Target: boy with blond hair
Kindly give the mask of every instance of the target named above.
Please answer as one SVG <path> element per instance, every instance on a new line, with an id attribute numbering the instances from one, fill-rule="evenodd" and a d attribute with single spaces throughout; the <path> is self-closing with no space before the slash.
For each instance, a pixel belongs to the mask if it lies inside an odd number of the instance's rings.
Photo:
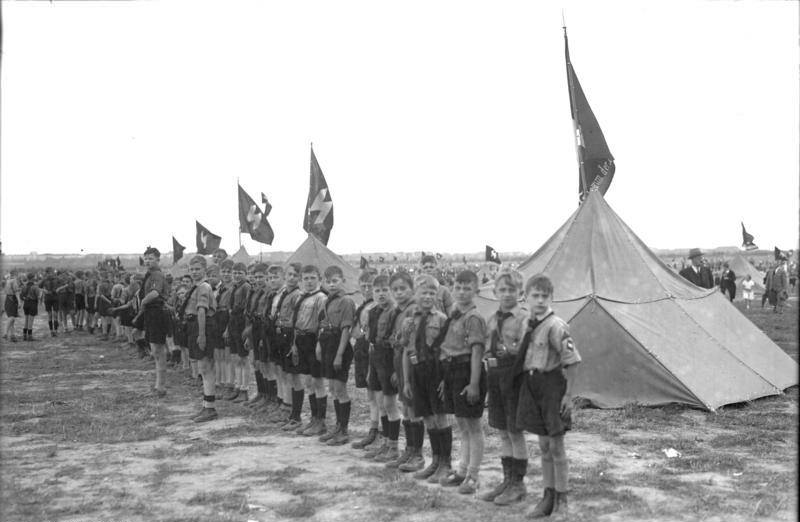
<path id="1" fill-rule="evenodd" d="M 215 420 L 218 416 L 215 406 L 215 381 L 214 364 L 213 325 L 216 303 L 211 286 L 205 279 L 207 262 L 203 256 L 197 255 L 190 260 L 189 273 L 193 281 L 193 286 L 187 293 L 184 303 L 185 318 L 187 325 L 187 339 L 190 359 L 198 361 L 199 372 L 203 380 L 203 409 L 191 419 L 197 423 Z"/>
<path id="2" fill-rule="evenodd" d="M 355 322 L 351 330 L 351 342 L 353 346 L 354 357 L 353 361 L 354 369 L 354 384 L 356 389 L 365 389 L 369 406 L 370 428 L 365 437 L 352 443 L 351 448 L 362 449 L 375 441 L 378 433 L 379 412 L 374 391 L 369 388 L 367 379 L 369 368 L 369 342 L 367 338 L 368 322 L 369 313 L 376 304 L 373 298 L 373 282 L 375 277 L 371 272 L 364 270 L 359 277 L 359 289 L 364 300 L 355 311 Z"/>

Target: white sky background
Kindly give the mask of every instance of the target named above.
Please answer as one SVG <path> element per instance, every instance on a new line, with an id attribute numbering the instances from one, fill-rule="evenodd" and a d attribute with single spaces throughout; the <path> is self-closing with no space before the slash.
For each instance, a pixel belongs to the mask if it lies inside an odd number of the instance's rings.
<path id="1" fill-rule="evenodd" d="M 798 4 L 794 2 L 494 2 L 449 1 L 363 2 L 328 1 L 254 2 L 164 0 L 123 2 L 3 2 L 2 121 L 2 239 L 4 252 L 138 252 L 149 243 L 169 252 L 172 233 L 193 252 L 195 218 L 220 236 L 230 253 L 237 248 L 236 177 L 256 201 L 263 190 L 274 207 L 269 219 L 277 235 L 271 250 L 293 250 L 303 241 L 302 218 L 308 187 L 310 141 L 333 193 L 335 223 L 329 246 L 339 253 L 395 251 L 477 252 L 487 242 L 500 251 L 533 252 L 571 213 L 577 205 L 577 169 L 567 94 L 560 9 L 565 8 L 572 62 L 616 160 L 617 170 L 606 200 L 649 246 L 657 248 L 739 245 L 742 219 L 761 248 L 796 248 L 799 210 Z M 252 254 L 260 248 L 244 234 L 242 241 Z"/>

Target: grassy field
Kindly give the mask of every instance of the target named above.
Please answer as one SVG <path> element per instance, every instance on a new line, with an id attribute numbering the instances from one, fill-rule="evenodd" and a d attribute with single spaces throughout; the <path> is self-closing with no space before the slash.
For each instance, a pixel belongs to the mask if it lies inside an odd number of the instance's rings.
<path id="1" fill-rule="evenodd" d="M 169 370 L 168 397 L 158 400 L 144 396 L 152 384 L 152 363 L 135 357 L 132 349 L 79 333 L 49 339 L 40 315 L 36 332 L 39 340 L 32 343 L 3 344 L 0 365 L 2 374 L 0 519 L 4 521 L 201 521 L 338 520 L 357 521 L 412 520 L 461 521 L 470 520 L 520 520 L 541 491 L 537 444 L 530 444 L 529 496 L 522 504 L 504 509 L 437 487 L 423 485 L 406 476 L 368 462 L 348 447 L 329 449 L 310 439 L 286 436 L 241 406 L 220 402 L 220 420 L 197 426 L 189 419 L 199 406 L 200 389 L 188 382 L 181 370 Z M 575 429 L 566 438 L 571 467 L 571 521 L 699 520 L 795 520 L 797 511 L 797 466 L 798 390 L 795 386 L 784 395 L 728 407 L 712 413 L 678 407 L 648 408 L 633 406 L 618 410 L 581 409 L 575 413 Z M 781 316 L 755 309 L 746 314 L 794 359 L 798 359 L 797 300 L 789 312 Z M 487 448 L 481 475 L 484 488 L 499 478 L 498 439 L 487 426 Z M 353 431 L 365 428 L 367 415 L 361 391 L 355 391 Z M 682 456 L 667 459 L 664 448 L 675 448 Z"/>

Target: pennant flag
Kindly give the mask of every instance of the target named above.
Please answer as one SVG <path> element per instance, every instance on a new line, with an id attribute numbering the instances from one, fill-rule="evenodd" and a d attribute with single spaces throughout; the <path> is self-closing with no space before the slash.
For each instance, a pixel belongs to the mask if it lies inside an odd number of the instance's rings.
<path id="1" fill-rule="evenodd" d="M 140 255 L 139 257 L 139 266 L 144 266 L 144 261 L 142 257 Z"/>
<path id="2" fill-rule="evenodd" d="M 123 267 L 122 266 L 121 260 L 120 260 L 119 256 L 117 256 L 116 261 L 116 266 L 119 268 Z"/>
<path id="3" fill-rule="evenodd" d="M 785 256 L 781 250 L 777 247 L 774 247 L 774 258 L 776 261 L 782 259 L 780 258 L 785 258 Z"/>
<path id="4" fill-rule="evenodd" d="M 266 244 L 271 245 L 274 238 L 274 232 L 267 219 L 267 212 L 261 210 L 255 202 L 244 190 L 240 185 L 238 185 L 238 198 L 240 230 L 241 233 L 248 233 L 253 240 Z M 262 192 L 262 202 L 266 200 L 265 196 Z"/>
<path id="5" fill-rule="evenodd" d="M 466 264 L 467 264 L 467 260 L 465 256 L 462 256 L 463 263 Z"/>
<path id="6" fill-rule="evenodd" d="M 437 259 L 438 260 L 442 259 L 442 257 L 443 257 L 441 253 L 436 253 L 435 256 Z"/>
<path id="7" fill-rule="evenodd" d="M 379 263 L 383 263 L 385 262 L 385 258 L 382 256 L 380 256 L 379 259 Z"/>
<path id="8" fill-rule="evenodd" d="M 366 258 L 362 256 L 361 255 L 360 262 L 360 269 L 366 269 L 368 266 L 368 262 Z"/>
<path id="9" fill-rule="evenodd" d="M 754 236 L 748 233 L 745 228 L 745 227 L 742 221 L 741 225 L 742 229 L 742 236 L 743 240 L 742 247 L 748 250 L 755 250 L 758 248 L 754 243 Z"/>
<path id="10" fill-rule="evenodd" d="M 599 190 L 601 194 L 605 194 L 613 178 L 615 171 L 614 158 L 611 154 L 599 125 L 581 87 L 570 60 L 566 28 L 564 26 L 565 53 L 570 105 L 576 144 L 576 149 L 579 165 L 579 192 L 581 201 L 590 190 Z"/>
<path id="11" fill-rule="evenodd" d="M 501 264 L 500 258 L 498 253 L 495 249 L 488 245 L 485 245 L 485 260 L 488 262 L 495 262 L 493 263 Z"/>
<path id="12" fill-rule="evenodd" d="M 261 198 L 262 202 L 265 206 L 264 213 L 265 217 L 269 215 L 272 209 L 272 207 L 268 200 L 266 196 L 262 191 L 261 193 Z"/>
<path id="13" fill-rule="evenodd" d="M 303 227 L 305 231 L 316 236 L 323 244 L 327 245 L 334 222 L 333 205 L 328 186 L 314 153 L 312 145 L 311 151 L 310 184 L 306 207 Z"/>
<path id="14" fill-rule="evenodd" d="M 205 227 L 196 220 L 196 238 L 197 254 L 206 255 L 212 254 L 215 250 L 219 248 L 221 241 L 221 237 L 212 233 Z"/>
<path id="15" fill-rule="evenodd" d="M 177 263 L 183 256 L 183 254 L 185 247 L 178 242 L 174 236 L 172 237 L 173 253 L 173 264 Z"/>

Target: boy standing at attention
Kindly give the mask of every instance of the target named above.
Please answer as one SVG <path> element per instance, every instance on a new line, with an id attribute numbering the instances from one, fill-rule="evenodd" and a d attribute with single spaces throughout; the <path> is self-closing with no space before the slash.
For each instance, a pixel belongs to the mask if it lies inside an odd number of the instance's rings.
<path id="1" fill-rule="evenodd" d="M 503 472 L 503 481 L 491 490 L 481 495 L 480 499 L 500 505 L 508 505 L 522 499 L 526 493 L 523 480 L 527 471 L 528 455 L 524 434 L 516 427 L 517 404 L 519 393 L 519 387 L 514 387 L 513 366 L 519 352 L 522 339 L 525 333 L 530 315 L 527 307 L 520 306 L 519 299 L 523 294 L 523 276 L 516 270 L 502 269 L 496 276 L 494 282 L 494 293 L 499 302 L 499 309 L 488 318 L 488 337 L 486 343 L 486 358 L 488 389 L 488 422 L 491 427 L 497 429 L 501 442 L 501 461 Z"/>
<path id="2" fill-rule="evenodd" d="M 19 315 L 20 297 L 20 285 L 17 273 L 14 269 L 6 281 L 4 291 L 5 296 L 4 309 L 8 319 L 6 330 L 3 337 L 12 342 L 17 342 L 17 338 L 15 334 L 14 325 L 16 319 Z"/>
<path id="3" fill-rule="evenodd" d="M 317 357 L 322 367 L 322 377 L 328 381 L 330 394 L 333 396 L 336 419 L 336 428 L 321 436 L 318 440 L 332 446 L 346 444 L 349 440 L 348 429 L 351 407 L 351 403 L 346 386 L 353 357 L 353 349 L 349 342 L 351 330 L 355 317 L 356 308 L 352 298 L 344 294 L 345 277 L 341 268 L 337 266 L 330 266 L 324 270 L 325 286 L 329 293 L 323 309 L 320 323 L 317 350 Z"/>
<path id="4" fill-rule="evenodd" d="M 457 275 L 454 287 L 455 307 L 452 313 L 441 349 L 440 361 L 442 369 L 442 380 L 440 386 L 444 394 L 443 399 L 445 413 L 454 414 L 462 437 L 461 446 L 461 459 L 459 468 L 440 480 L 442 486 L 458 486 L 459 494 L 473 494 L 479 487 L 478 474 L 484 450 L 484 437 L 481 422 L 486 392 L 486 375 L 482 360 L 486 336 L 486 323 L 477 310 L 474 300 L 478 289 L 478 279 L 475 273 L 465 269 Z M 442 457 L 448 465 L 450 456 L 445 446 Z"/>
<path id="5" fill-rule="evenodd" d="M 212 334 L 215 309 L 216 304 L 211 287 L 205 280 L 207 262 L 203 256 L 197 255 L 190 261 L 189 273 L 193 281 L 193 286 L 187 293 L 184 307 L 187 326 L 187 339 L 190 359 L 198 361 L 199 371 L 203 381 L 203 409 L 193 418 L 194 422 L 205 422 L 216 419 L 218 415 L 215 408 L 214 346 L 209 341 Z"/>
<path id="6" fill-rule="evenodd" d="M 276 350 L 275 341 L 275 331 L 273 319 L 273 304 L 275 304 L 282 286 L 284 271 L 280 265 L 272 265 L 267 268 L 267 290 L 263 302 L 263 306 L 259 306 L 258 315 L 261 326 L 261 343 L 263 347 L 261 351 L 261 377 L 258 383 L 260 396 L 264 401 L 258 401 L 254 405 L 270 414 L 277 412 L 283 401 L 285 394 L 283 383 L 282 359 Z M 255 378 L 259 379 L 259 374 L 257 370 Z"/>
<path id="7" fill-rule="evenodd" d="M 248 365 L 249 350 L 245 343 L 245 330 L 249 325 L 247 316 L 252 317 L 257 302 L 263 292 L 264 275 L 263 270 L 259 273 L 256 288 L 252 288 L 246 280 L 247 268 L 243 263 L 235 263 L 232 268 L 233 282 L 233 287 L 231 291 L 230 317 L 227 328 L 231 355 L 234 365 L 234 392 L 225 396 L 225 400 L 236 400 L 240 402 L 246 399 L 249 370 Z M 244 396 L 242 400 L 238 400 L 239 396 Z"/>
<path id="8" fill-rule="evenodd" d="M 291 409 L 287 412 L 285 407 L 268 419 L 275 421 L 286 431 L 296 430 L 300 425 L 300 413 L 305 392 L 303 387 L 295 378 L 290 352 L 294 337 L 293 323 L 294 307 L 296 301 L 302 293 L 298 284 L 302 266 L 298 263 L 291 263 L 286 267 L 284 288 L 278 294 L 273 310 L 273 322 L 275 326 L 275 350 L 282 359 L 282 366 L 284 373 L 284 383 L 285 389 L 284 402 L 291 404 Z M 291 401 L 286 400 L 289 393 Z"/>
<path id="9" fill-rule="evenodd" d="M 75 294 L 75 312 L 76 316 L 75 329 L 82 331 L 85 320 L 86 301 L 85 288 L 84 273 L 82 270 L 78 270 L 75 274 L 74 288 Z"/>
<path id="10" fill-rule="evenodd" d="M 562 516 L 567 515 L 568 467 L 564 443 L 564 435 L 571 427 L 572 390 L 574 383 L 576 364 L 582 361 L 570 335 L 567 323 L 552 312 L 553 284 L 547 276 L 539 274 L 531 277 L 525 284 L 525 292 L 532 317 L 521 347 L 514 375 L 522 373 L 516 422 L 518 428 L 538 435 L 541 454 L 542 477 L 545 489 L 542 499 L 528 515 L 538 519 L 558 513 Z M 522 362 L 521 372 L 517 369 Z"/>
<path id="11" fill-rule="evenodd" d="M 229 324 L 233 282 L 232 270 L 234 262 L 225 258 L 219 265 L 220 276 L 221 282 L 217 292 L 216 299 L 217 307 L 215 315 L 216 329 L 222 333 L 223 343 L 216 350 L 214 355 L 215 367 L 215 378 L 217 385 L 217 392 L 215 396 L 217 400 L 235 395 L 234 390 L 233 365 L 229 335 Z"/>
<path id="12" fill-rule="evenodd" d="M 380 274 L 373 280 L 373 294 L 376 305 L 369 311 L 367 326 L 367 336 L 369 344 L 369 367 L 367 379 L 368 389 L 373 391 L 378 410 L 381 425 L 380 436 L 363 448 L 368 450 L 365 454 L 366 459 L 374 459 L 377 455 L 387 452 L 389 448 L 389 418 L 385 410 L 384 393 L 396 393 L 396 388 L 392 387 L 390 379 L 391 375 L 387 375 L 387 352 L 383 345 L 387 335 L 386 331 L 390 322 L 390 316 L 394 307 L 390 292 L 388 275 Z"/>
<path id="13" fill-rule="evenodd" d="M 58 285 L 58 281 L 52 267 L 46 267 L 45 272 L 45 276 L 40 285 L 44 293 L 44 300 L 45 310 L 48 316 L 48 325 L 52 337 L 56 337 L 59 325 L 58 318 L 58 298 L 56 291 Z M 8 300 L 8 288 L 6 288 L 6 303 Z"/>
<path id="14" fill-rule="evenodd" d="M 369 388 L 367 379 L 369 367 L 369 342 L 367 338 L 368 317 L 370 310 L 374 309 L 375 303 L 373 296 L 373 286 L 374 276 L 371 272 L 364 270 L 359 278 L 359 287 L 364 300 L 355 313 L 355 323 L 351 331 L 351 336 L 354 353 L 354 382 L 356 389 L 366 389 L 370 413 L 370 430 L 363 439 L 353 442 L 350 446 L 356 449 L 362 449 L 375 441 L 378 433 L 378 422 L 379 418 L 378 407 L 375 397 L 375 392 Z"/>
<path id="15" fill-rule="evenodd" d="M 158 398 L 166 395 L 166 339 L 170 324 L 169 319 L 169 314 L 165 306 L 166 299 L 171 291 L 159 266 L 160 260 L 160 251 L 154 247 L 148 247 L 145 251 L 143 257 L 147 271 L 140 293 L 143 297 L 140 303 L 140 312 L 143 316 L 144 321 L 145 337 L 150 346 L 152 354 L 155 360 L 156 374 L 154 393 Z"/>

